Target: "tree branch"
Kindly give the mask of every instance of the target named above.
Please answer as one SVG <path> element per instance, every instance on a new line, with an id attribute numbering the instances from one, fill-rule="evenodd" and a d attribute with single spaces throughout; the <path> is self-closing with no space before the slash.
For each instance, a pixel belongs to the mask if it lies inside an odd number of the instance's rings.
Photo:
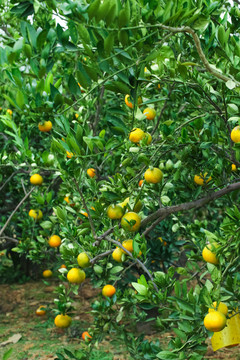
<path id="1" fill-rule="evenodd" d="M 172 206 L 158 209 L 157 211 L 151 214 L 142 221 L 141 226 L 145 226 L 149 223 L 153 221 L 155 221 L 155 226 L 161 221 L 171 214 L 181 211 L 186 211 L 199 208 L 205 205 L 210 202 L 215 200 L 233 191 L 240 189 L 240 182 L 235 183 L 231 184 L 224 188 L 215 192 L 213 192 L 202 198 L 191 202 L 188 202 L 177 205 Z"/>
<path id="2" fill-rule="evenodd" d="M 18 240 L 8 236 L 2 236 L 1 238 L 0 236 L 0 240 L 5 239 L 15 243 L 18 244 Z"/>
<path id="3" fill-rule="evenodd" d="M 100 254 L 99 254 L 92 259 L 90 260 L 91 264 L 93 264 L 100 258 L 110 255 L 113 251 L 113 249 L 111 250 L 109 250 Z"/>
<path id="4" fill-rule="evenodd" d="M 16 212 L 24 202 L 30 195 L 33 192 L 34 188 L 33 186 L 31 189 L 24 197 L 17 206 L 9 217 L 8 219 L 0 231 L 0 238 L 7 226 L 10 222 L 12 218 Z"/>

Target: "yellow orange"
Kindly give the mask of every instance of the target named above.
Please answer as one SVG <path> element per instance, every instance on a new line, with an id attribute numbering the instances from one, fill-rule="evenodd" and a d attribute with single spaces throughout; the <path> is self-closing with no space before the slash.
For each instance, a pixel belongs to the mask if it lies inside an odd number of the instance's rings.
<path id="1" fill-rule="evenodd" d="M 226 325 L 226 318 L 224 314 L 219 311 L 215 311 L 214 309 L 214 311 L 207 314 L 204 319 L 204 325 L 207 330 L 214 332 L 218 332 L 222 330 L 223 330 Z"/>
<path id="2" fill-rule="evenodd" d="M 96 170 L 92 168 L 88 168 L 90 169 L 87 169 L 87 174 L 92 178 L 94 178 L 96 175 Z"/>
<path id="3" fill-rule="evenodd" d="M 121 219 L 124 213 L 124 212 L 123 208 L 119 205 L 110 205 L 107 209 L 107 216 L 111 219 Z"/>
<path id="4" fill-rule="evenodd" d="M 78 268 L 72 268 L 72 269 L 68 271 L 67 278 L 69 282 L 74 284 L 78 284 L 82 283 L 85 279 L 86 275 L 84 271 Z"/>
<path id="5" fill-rule="evenodd" d="M 208 312 L 212 312 L 216 310 L 222 313 L 226 316 L 228 312 L 228 308 L 226 304 L 222 302 L 220 302 L 217 306 L 217 301 L 214 301 L 212 305 L 213 307 L 214 308 L 210 308 L 209 307 Z"/>
<path id="6" fill-rule="evenodd" d="M 231 138 L 234 143 L 236 143 L 240 142 L 240 126 L 236 126 L 231 132 Z"/>
<path id="7" fill-rule="evenodd" d="M 43 214 L 41 210 L 37 210 L 31 209 L 29 212 L 29 216 L 34 218 L 36 220 L 41 220 L 43 216 Z"/>
<path id="8" fill-rule="evenodd" d="M 52 127 L 52 122 L 50 121 L 44 121 L 42 124 L 41 121 L 38 125 L 39 130 L 42 132 L 47 132 L 51 131 Z"/>
<path id="9" fill-rule="evenodd" d="M 147 183 L 151 183 L 155 184 L 161 182 L 162 178 L 163 178 L 163 174 L 161 170 L 157 168 L 150 168 L 148 169 L 147 169 L 144 175 L 144 177 Z"/>
<path id="10" fill-rule="evenodd" d="M 113 251 L 112 256 L 114 260 L 120 263 L 121 261 L 122 263 L 122 253 L 123 253 L 121 249 L 122 248 L 116 247 L 117 248 Z"/>
<path id="11" fill-rule="evenodd" d="M 204 176 L 201 172 L 200 175 L 195 175 L 194 177 L 194 181 L 197 185 L 204 186 L 202 185 L 206 184 L 212 180 L 212 178 L 210 175 L 208 179 L 206 179 L 208 173 L 206 172 L 205 171 Z"/>
<path id="12" fill-rule="evenodd" d="M 219 264 L 219 259 L 218 261 L 216 254 L 211 250 L 213 250 L 219 246 L 217 243 L 212 243 L 214 244 L 209 244 L 206 246 L 204 248 L 202 252 L 202 256 L 205 261 L 212 264 L 216 265 Z"/>
<path id="13" fill-rule="evenodd" d="M 107 284 L 109 285 L 105 285 L 102 290 L 102 295 L 106 297 L 112 297 L 116 292 L 116 290 L 114 286 Z"/>
<path id="14" fill-rule="evenodd" d="M 127 94 L 125 97 L 125 103 L 129 108 L 133 109 L 133 104 L 130 100 L 129 102 L 130 95 Z M 138 104 L 139 106 L 142 102 L 142 98 L 140 97 L 138 97 Z"/>
<path id="15" fill-rule="evenodd" d="M 48 243 L 50 247 L 59 247 L 61 244 L 61 238 L 57 235 L 52 235 L 49 240 Z"/>
<path id="16" fill-rule="evenodd" d="M 129 139 L 130 141 L 134 143 L 139 143 L 141 139 L 142 140 L 145 135 L 144 131 L 139 128 L 135 128 L 130 132 Z"/>
<path id="17" fill-rule="evenodd" d="M 156 113 L 155 109 L 151 108 L 147 107 L 149 108 L 145 108 L 143 111 L 144 116 L 145 114 L 146 119 L 151 120 L 153 120 L 155 118 L 156 114 Z"/>
<path id="18" fill-rule="evenodd" d="M 51 270 L 44 270 L 42 274 L 44 278 L 50 278 L 53 274 Z"/>
<path id="19" fill-rule="evenodd" d="M 66 328 L 70 326 L 72 321 L 71 317 L 67 315 L 60 314 L 56 316 L 54 320 L 55 325 L 60 328 Z"/>
<path id="20" fill-rule="evenodd" d="M 43 181 L 43 177 L 42 176 L 38 174 L 35 174 L 31 176 L 30 179 L 31 184 L 38 186 L 42 185 Z"/>
<path id="21" fill-rule="evenodd" d="M 139 230 L 141 223 L 141 218 L 137 213 L 133 212 L 128 212 L 123 216 L 121 220 L 121 224 L 122 228 L 130 232 L 134 232 Z"/>

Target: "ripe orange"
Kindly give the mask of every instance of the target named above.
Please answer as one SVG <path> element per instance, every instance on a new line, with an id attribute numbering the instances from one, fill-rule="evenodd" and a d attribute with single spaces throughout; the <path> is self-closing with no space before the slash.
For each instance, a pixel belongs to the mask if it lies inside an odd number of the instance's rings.
<path id="1" fill-rule="evenodd" d="M 50 121 L 45 121 L 42 123 L 41 121 L 38 125 L 39 130 L 42 132 L 47 132 L 51 131 L 52 127 L 52 122 Z"/>
<path id="2" fill-rule="evenodd" d="M 64 201 L 67 201 L 65 202 L 70 203 L 69 197 L 67 195 L 65 198 L 64 196 Z"/>
<path id="3" fill-rule="evenodd" d="M 62 268 L 67 268 L 65 264 L 63 264 L 59 267 Z"/>
<path id="4" fill-rule="evenodd" d="M 88 217 L 88 213 L 82 210 L 79 212 L 86 217 Z"/>
<path id="5" fill-rule="evenodd" d="M 153 120 L 155 118 L 156 114 L 156 113 L 155 109 L 151 108 L 147 107 L 149 108 L 145 108 L 143 111 L 144 116 L 145 115 L 148 120 Z"/>
<path id="6" fill-rule="evenodd" d="M 114 286 L 110 285 L 105 285 L 102 290 L 102 295 L 106 297 L 112 297 L 116 292 L 116 290 Z"/>
<path id="7" fill-rule="evenodd" d="M 10 109 L 7 109 L 7 113 L 11 116 L 13 113 L 14 112 Z"/>
<path id="8" fill-rule="evenodd" d="M 66 328 L 70 326 L 72 321 L 71 317 L 67 315 L 60 314 L 56 316 L 54 320 L 55 325 L 60 328 Z"/>
<path id="9" fill-rule="evenodd" d="M 84 271 L 80 269 L 76 268 L 72 268 L 72 269 L 68 271 L 67 278 L 69 282 L 74 284 L 78 284 L 82 283 L 85 279 L 86 275 Z"/>
<path id="10" fill-rule="evenodd" d="M 109 205 L 109 207 L 107 209 L 107 216 L 111 219 L 121 219 L 124 213 L 124 212 L 123 208 L 119 205 Z"/>
<path id="11" fill-rule="evenodd" d="M 96 170 L 92 168 L 88 168 L 90 169 L 87 169 L 87 174 L 92 178 L 94 178 L 96 175 Z"/>
<path id="12" fill-rule="evenodd" d="M 140 128 L 135 128 L 130 132 L 129 139 L 130 141 L 134 143 L 139 143 L 143 138 L 145 134 Z"/>
<path id="13" fill-rule="evenodd" d="M 208 173 L 206 173 L 208 172 L 204 173 L 204 176 L 201 172 L 200 175 L 195 175 L 194 178 L 194 182 L 198 185 L 202 186 L 212 180 L 212 178 L 210 175 L 208 179 L 206 179 Z"/>
<path id="14" fill-rule="evenodd" d="M 231 132 L 231 138 L 234 143 L 236 143 L 240 142 L 240 126 L 236 126 Z"/>
<path id="15" fill-rule="evenodd" d="M 144 181 L 143 179 L 139 181 L 138 186 L 141 187 L 143 185 Z"/>
<path id="16" fill-rule="evenodd" d="M 42 211 L 41 210 L 37 210 L 31 209 L 29 212 L 29 216 L 35 218 L 33 219 L 38 220 L 42 219 L 43 215 Z"/>
<path id="17" fill-rule="evenodd" d="M 163 174 L 161 170 L 157 168 L 150 168 L 148 169 L 147 169 L 144 175 L 144 177 L 147 183 L 151 183 L 155 184 L 161 182 L 162 178 L 163 178 Z"/>
<path id="18" fill-rule="evenodd" d="M 35 313 L 37 314 L 35 315 L 42 316 L 46 314 L 46 310 L 42 309 L 44 308 L 45 308 L 45 307 L 41 305 L 36 311 Z"/>
<path id="19" fill-rule="evenodd" d="M 145 139 L 147 136 L 147 145 L 149 145 L 152 141 L 152 137 L 150 133 L 146 132 L 144 136 Z"/>
<path id="20" fill-rule="evenodd" d="M 77 118 L 78 120 L 79 114 L 76 113 L 75 116 L 76 120 Z"/>
<path id="21" fill-rule="evenodd" d="M 133 251 L 133 241 L 134 240 L 131 239 L 123 241 L 122 245 L 123 245 L 125 249 L 132 253 Z M 123 250 L 122 249 L 123 253 L 128 254 Z"/>
<path id="22" fill-rule="evenodd" d="M 90 261 L 89 257 L 86 252 L 82 252 L 78 255 L 77 260 L 78 264 L 81 268 L 85 268 L 90 266 Z"/>
<path id="23" fill-rule="evenodd" d="M 213 250 L 219 246 L 217 243 L 213 243 L 211 244 L 207 244 L 209 245 L 205 246 L 202 252 L 202 256 L 205 261 L 215 265 L 219 264 L 219 262 L 217 258 L 215 253 L 211 250 Z"/>
<path id="24" fill-rule="evenodd" d="M 141 218 L 137 213 L 133 212 L 128 212 L 122 217 L 121 221 L 121 225 L 123 229 L 127 231 L 132 232 L 138 231 L 139 227 L 140 229 L 141 222 Z"/>
<path id="25" fill-rule="evenodd" d="M 129 108 L 133 109 L 133 104 L 130 100 L 129 102 L 130 95 L 127 94 L 125 97 L 125 103 Z M 138 104 L 139 106 L 142 102 L 142 99 L 139 95 L 138 100 Z"/>
<path id="26" fill-rule="evenodd" d="M 42 185 L 43 181 L 43 177 L 42 176 L 38 174 L 35 174 L 31 176 L 30 179 L 31 184 L 39 186 Z"/>
<path id="27" fill-rule="evenodd" d="M 112 256 L 114 260 L 120 263 L 121 261 L 122 263 L 122 253 L 123 253 L 121 248 L 117 247 L 115 247 L 117 248 L 113 251 Z"/>
<path id="28" fill-rule="evenodd" d="M 52 235 L 49 240 L 48 243 L 50 247 L 59 247 L 61 244 L 61 238 L 57 235 Z"/>
<path id="29" fill-rule="evenodd" d="M 228 312 L 228 308 L 227 305 L 221 302 L 220 302 L 217 307 L 217 301 L 214 301 L 212 305 L 213 307 L 214 308 L 209 308 L 208 310 L 209 314 L 210 312 L 214 312 L 216 310 L 220 312 L 226 316 Z"/>
<path id="30" fill-rule="evenodd" d="M 214 309 L 214 311 L 207 314 L 204 319 L 204 325 L 208 331 L 218 332 L 222 330 L 226 325 L 226 318 L 224 314 L 219 311 L 215 311 Z"/>
<path id="31" fill-rule="evenodd" d="M 82 338 L 83 340 L 88 342 L 91 341 L 92 336 L 86 331 L 82 333 Z"/>
<path id="32" fill-rule="evenodd" d="M 231 165 L 232 171 L 237 171 L 237 168 L 235 164 L 233 164 Z"/>
<path id="33" fill-rule="evenodd" d="M 67 158 L 71 159 L 73 155 L 73 153 L 68 151 L 66 151 L 67 157 Z"/>
<path id="34" fill-rule="evenodd" d="M 51 270 L 44 270 L 42 274 L 44 278 L 50 278 L 53 274 Z"/>

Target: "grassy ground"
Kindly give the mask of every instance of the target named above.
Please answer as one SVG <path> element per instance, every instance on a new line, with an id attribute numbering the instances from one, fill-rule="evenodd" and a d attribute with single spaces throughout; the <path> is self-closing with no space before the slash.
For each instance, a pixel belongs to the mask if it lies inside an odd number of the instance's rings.
<path id="1" fill-rule="evenodd" d="M 0 360 L 3 359 L 3 355 L 7 350 L 13 349 L 9 360 L 50 360 L 56 358 L 56 352 L 62 352 L 64 348 L 71 351 L 84 349 L 87 346 L 81 338 L 82 332 L 87 330 L 92 321 L 91 315 L 89 314 L 91 301 L 99 294 L 87 284 L 83 288 L 80 295 L 75 298 L 75 311 L 72 324 L 70 328 L 66 330 L 59 329 L 55 327 L 53 322 L 54 316 L 50 311 L 43 317 L 36 317 L 35 310 L 41 305 L 53 307 L 54 291 L 56 284 L 53 279 L 47 287 L 42 281 L 34 282 L 28 282 L 24 284 L 5 285 L 0 285 Z M 130 359 L 128 355 L 120 345 L 113 347 L 107 338 L 92 354 L 89 360 L 125 360 Z M 209 346 L 205 359 L 218 360 L 240 360 L 240 347 L 213 352 L 211 346 Z M 161 343 L 166 343 L 167 339 L 171 334 L 160 334 L 156 333 L 149 335 L 146 334 L 145 338 L 151 340 L 158 338 Z M 21 334 L 21 339 L 15 344 L 10 344 L 3 346 L 1 344 L 15 334 Z"/>

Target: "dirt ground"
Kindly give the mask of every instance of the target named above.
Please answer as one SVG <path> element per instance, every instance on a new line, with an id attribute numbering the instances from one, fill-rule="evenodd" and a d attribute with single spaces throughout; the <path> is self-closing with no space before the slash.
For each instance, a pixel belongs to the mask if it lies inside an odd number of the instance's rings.
<path id="1" fill-rule="evenodd" d="M 92 321 L 90 313 L 91 308 L 90 306 L 95 297 L 98 296 L 98 290 L 93 289 L 87 282 L 83 287 L 79 296 L 76 296 L 74 305 L 75 311 L 72 326 L 66 330 L 56 328 L 53 323 L 54 315 L 50 310 L 44 317 L 39 317 L 35 315 L 35 310 L 41 305 L 53 307 L 53 301 L 56 296 L 54 292 L 56 284 L 53 279 L 48 286 L 41 281 L 22 284 L 6 285 L 0 285 L 0 360 L 8 349 L 14 349 L 9 360 L 54 360 L 56 352 L 60 352 L 64 347 L 71 351 L 86 346 L 81 337 L 82 332 L 87 330 Z M 213 352 L 208 339 L 209 345 L 205 359 L 218 360 L 240 360 L 240 346 L 230 349 L 226 349 Z M 99 345 L 99 359 L 103 359 L 103 354 L 107 355 L 106 360 L 128 360 L 128 354 L 124 354 L 124 350 L 119 347 L 117 351 L 106 340 Z M 146 334 L 145 338 L 151 340 L 158 339 L 162 342 L 166 343 L 167 338 L 172 335 L 165 333 L 163 334 L 151 333 L 151 335 Z M 11 343 L 6 345 L 2 344 L 12 336 L 17 334 L 21 337 L 16 344 Z"/>

